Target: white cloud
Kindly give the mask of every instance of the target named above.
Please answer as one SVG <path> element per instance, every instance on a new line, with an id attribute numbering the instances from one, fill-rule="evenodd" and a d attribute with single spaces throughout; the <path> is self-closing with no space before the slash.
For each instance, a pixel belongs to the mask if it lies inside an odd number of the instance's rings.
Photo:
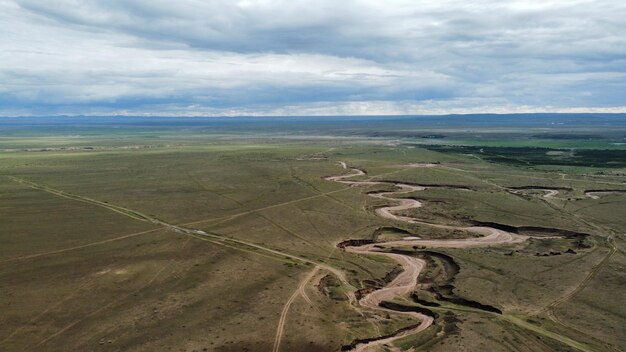
<path id="1" fill-rule="evenodd" d="M 129 111 L 140 114 L 229 114 L 233 111 L 251 114 L 300 114 L 297 110 L 343 114 L 448 111 L 551 109 L 620 109 L 626 97 L 626 5 L 611 0 L 495 1 L 346 1 L 243 1 L 71 0 L 0 0 L 0 114 L 88 113 Z"/>

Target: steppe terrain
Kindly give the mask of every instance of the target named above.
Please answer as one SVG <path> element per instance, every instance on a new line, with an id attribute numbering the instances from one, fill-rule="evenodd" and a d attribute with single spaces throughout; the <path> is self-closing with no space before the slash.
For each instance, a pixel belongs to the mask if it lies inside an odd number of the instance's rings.
<path id="1" fill-rule="evenodd" d="M 55 131 L 10 120 L 0 127 L 0 351 L 581 351 L 623 351 L 626 347 L 625 269 L 626 191 L 626 117 L 606 117 L 604 128 L 577 123 L 550 125 L 545 122 L 559 116 L 539 117 L 533 126 L 518 126 L 511 120 L 476 124 L 470 119 L 449 123 L 456 128 L 442 127 L 427 119 L 389 120 L 372 124 L 370 120 L 263 121 L 251 120 L 234 126 L 199 120 L 164 127 L 154 120 L 131 126 L 109 122 L 101 126 L 63 124 Z"/>

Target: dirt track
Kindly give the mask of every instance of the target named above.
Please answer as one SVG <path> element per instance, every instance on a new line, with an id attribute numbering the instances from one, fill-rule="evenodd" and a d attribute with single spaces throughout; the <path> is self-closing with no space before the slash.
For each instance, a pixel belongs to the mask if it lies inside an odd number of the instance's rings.
<path id="1" fill-rule="evenodd" d="M 380 246 L 417 245 L 428 247 L 444 247 L 465 248 L 523 242 L 527 237 L 487 227 L 459 227 L 426 223 L 410 217 L 396 215 L 394 212 L 423 206 L 419 201 L 411 199 L 398 199 L 393 196 L 423 190 L 425 187 L 396 183 L 392 184 L 400 189 L 392 192 L 379 192 L 370 194 L 370 196 L 398 203 L 394 206 L 382 207 L 375 210 L 377 215 L 391 220 L 417 223 L 440 228 L 465 230 L 481 234 L 484 237 L 464 239 L 444 240 L 423 240 L 415 238 L 376 244 Z M 311 279 L 318 269 L 325 270 L 333 274 L 346 286 L 349 300 L 353 306 L 357 304 L 354 292 L 357 289 L 350 285 L 343 271 L 324 264 L 242 240 L 222 236 L 187 227 L 167 223 L 133 210 L 113 205 L 89 198 L 68 193 L 21 179 L 13 178 L 16 182 L 25 183 L 29 186 L 63 197 L 100 206 L 137 220 L 152 222 L 167 229 L 221 245 L 232 244 L 261 250 L 266 254 L 284 257 L 314 265 L 314 270 L 303 279 L 293 298 L 302 295 L 305 299 L 304 287 Z M 426 264 L 417 258 L 391 253 L 383 252 L 371 245 L 355 247 L 346 247 L 344 250 L 365 255 L 378 255 L 388 256 L 402 265 L 404 271 L 384 288 L 373 292 L 361 299 L 358 303 L 363 308 L 389 311 L 379 306 L 380 302 L 403 296 L 411 292 L 416 287 L 418 275 Z M 414 312 L 393 312 L 409 315 L 421 320 L 421 324 L 412 329 L 402 331 L 392 336 L 357 345 L 354 350 L 366 351 L 392 342 L 400 338 L 417 333 L 429 327 L 433 322 L 433 318 Z M 370 180 L 352 181 L 346 179 L 368 175 L 365 171 L 353 168 L 350 174 L 325 178 L 328 180 L 347 184 L 353 187 L 393 183 Z M 14 260 L 59 253 L 151 232 L 158 229 L 146 231 L 85 245 L 44 253 L 9 259 Z M 285 305 L 285 314 L 281 315 L 282 326 L 279 326 L 274 348 L 279 349 L 286 314 L 293 299 Z M 342 191 L 349 188 L 346 188 L 267 207 L 277 207 Z M 341 161 L 342 168 L 348 169 L 348 165 Z M 54 334 L 63 333 L 64 329 Z M 245 250 L 245 248 L 232 248 Z M 434 167 L 429 165 L 424 167 Z"/>
<path id="2" fill-rule="evenodd" d="M 290 297 L 287 302 L 284 306 L 280 317 L 278 326 L 274 342 L 273 352 L 278 352 L 280 348 L 281 341 L 283 336 L 284 327 L 289 309 L 294 300 L 300 295 L 306 300 L 310 302 L 305 292 L 305 287 L 308 282 L 313 278 L 320 268 L 317 264 L 306 276 L 300 283 L 297 290 Z"/>

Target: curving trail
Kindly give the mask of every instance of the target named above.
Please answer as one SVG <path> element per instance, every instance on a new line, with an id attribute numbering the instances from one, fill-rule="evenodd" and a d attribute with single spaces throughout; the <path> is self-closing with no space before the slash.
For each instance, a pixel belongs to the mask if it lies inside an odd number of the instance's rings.
<path id="1" fill-rule="evenodd" d="M 467 231 L 481 235 L 482 237 L 445 240 L 424 240 L 414 237 L 408 237 L 402 240 L 356 246 L 346 246 L 344 250 L 356 254 L 385 256 L 391 258 L 402 266 L 403 272 L 399 275 L 385 287 L 367 294 L 358 301 L 359 306 L 370 309 L 408 315 L 422 321 L 413 328 L 399 332 L 387 337 L 357 344 L 353 350 L 359 352 L 372 350 L 401 338 L 421 332 L 433 324 L 433 317 L 415 312 L 403 312 L 390 310 L 379 306 L 382 302 L 406 296 L 413 291 L 418 282 L 419 275 L 427 263 L 415 257 L 381 251 L 381 246 L 417 245 L 427 247 L 467 248 L 499 245 L 517 243 L 527 240 L 529 236 L 520 235 L 489 227 L 472 226 L 466 227 L 434 224 L 421 221 L 412 217 L 397 214 L 395 212 L 422 207 L 422 203 L 418 200 L 395 197 L 400 195 L 425 190 L 425 187 L 394 182 L 365 180 L 351 180 L 351 178 L 368 175 L 364 170 L 352 168 L 351 173 L 343 175 L 326 177 L 326 180 L 350 185 L 351 187 L 390 184 L 394 186 L 399 190 L 388 192 L 375 192 L 368 195 L 374 198 L 383 199 L 397 204 L 378 208 L 374 211 L 380 217 L 396 221 L 421 224 L 437 228 Z M 344 162 L 339 162 L 343 169 L 349 169 L 348 165 Z M 422 167 L 433 167 L 430 165 Z"/>
<path id="2" fill-rule="evenodd" d="M 297 290 L 292 294 L 284 306 L 280 316 L 278 325 L 274 341 L 272 352 L 278 352 L 280 349 L 281 342 L 283 335 L 284 328 L 289 310 L 292 304 L 296 298 L 300 295 L 307 300 L 310 304 L 311 302 L 308 297 L 304 291 L 307 283 L 316 275 L 320 268 L 317 264 L 306 276 L 300 283 Z"/>
<path id="3" fill-rule="evenodd" d="M 418 245 L 426 247 L 437 247 L 460 248 L 481 247 L 523 242 L 529 237 L 487 227 L 464 227 L 427 223 L 411 217 L 396 214 L 396 212 L 422 207 L 422 203 L 413 199 L 395 198 L 400 195 L 425 190 L 425 187 L 387 181 L 359 180 L 349 180 L 355 177 L 367 176 L 367 172 L 352 167 L 350 174 L 329 177 L 325 179 L 354 187 L 385 184 L 395 186 L 398 190 L 390 192 L 371 192 L 368 196 L 396 203 L 396 205 L 377 208 L 374 212 L 379 216 L 391 220 L 419 224 L 439 228 L 473 232 L 482 235 L 477 238 L 442 240 L 424 240 L 414 237 L 408 237 L 403 240 L 359 246 L 347 246 L 345 250 L 356 254 L 386 256 L 399 263 L 404 270 L 385 287 L 367 294 L 357 302 L 354 292 L 356 289 L 349 282 L 344 272 L 332 266 L 246 241 L 223 236 L 188 227 L 191 223 L 182 226 L 171 224 L 139 212 L 86 197 L 73 194 L 15 177 L 10 177 L 14 181 L 66 198 L 99 206 L 140 221 L 150 222 L 170 230 L 223 245 L 231 243 L 261 250 L 265 253 L 290 258 L 297 261 L 314 265 L 313 269 L 301 282 L 297 289 L 284 306 L 275 338 L 274 351 L 279 349 L 287 313 L 291 304 L 299 294 L 308 302 L 304 287 L 319 270 L 325 270 L 336 276 L 348 289 L 346 293 L 351 304 L 370 309 L 408 315 L 420 320 L 420 324 L 410 329 L 399 332 L 394 335 L 355 345 L 354 351 L 367 351 L 424 330 L 433 324 L 433 318 L 416 312 L 399 312 L 380 307 L 381 302 L 404 296 L 412 292 L 418 282 L 418 278 L 426 263 L 415 257 L 381 251 L 382 246 Z M 10 261 L 54 254 L 149 233 L 159 229 L 153 229 L 112 239 L 55 251 L 8 259 Z M 226 218 L 231 219 L 240 215 L 261 210 L 290 204 L 343 191 L 348 188 L 332 191 L 234 215 Z M 38 345 L 62 333 L 78 322 L 76 322 L 42 341 Z M 412 167 L 434 167 L 434 164 L 413 164 Z M 106 305 L 88 315 L 96 314 L 110 305 Z M 350 169 L 345 162 L 339 162 L 344 169 Z"/>

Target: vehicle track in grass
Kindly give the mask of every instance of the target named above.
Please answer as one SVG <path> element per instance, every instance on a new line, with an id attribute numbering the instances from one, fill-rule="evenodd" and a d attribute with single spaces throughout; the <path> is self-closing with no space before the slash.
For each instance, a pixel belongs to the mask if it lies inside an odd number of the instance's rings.
<path id="1" fill-rule="evenodd" d="M 283 308 L 274 343 L 274 350 L 278 352 L 284 331 L 287 314 L 292 303 L 299 296 L 318 270 L 325 270 L 337 277 L 346 288 L 351 307 L 385 311 L 380 305 L 382 301 L 403 297 L 415 288 L 419 274 L 425 264 L 419 259 L 403 255 L 385 252 L 385 247 L 416 245 L 427 247 L 467 248 L 499 245 L 523 242 L 530 237 L 483 226 L 474 226 L 464 227 L 427 223 L 411 217 L 395 214 L 396 212 L 421 207 L 421 202 L 411 199 L 396 198 L 402 195 L 422 190 L 427 187 L 404 184 L 399 182 L 377 181 L 376 178 L 402 171 L 398 170 L 385 174 L 371 176 L 366 180 L 350 181 L 349 179 L 360 176 L 368 176 L 364 170 L 352 169 L 350 174 L 327 177 L 326 180 L 342 183 L 351 186 L 344 188 L 247 211 L 224 217 L 198 221 L 181 225 L 175 225 L 137 211 L 59 190 L 27 180 L 9 176 L 13 180 L 34 188 L 77 201 L 93 204 L 132 218 L 136 220 L 151 222 L 169 230 L 209 241 L 213 243 L 251 252 L 259 250 L 270 256 L 275 256 L 313 265 L 311 272 L 304 278 Z M 404 270 L 401 274 L 384 287 L 369 294 L 357 301 L 355 294 L 356 288 L 351 285 L 343 271 L 320 262 L 246 241 L 228 237 L 188 227 L 189 225 L 211 221 L 228 221 L 243 215 L 342 192 L 353 187 L 379 185 L 381 184 L 394 185 L 398 191 L 369 193 L 371 197 L 382 199 L 397 204 L 392 206 L 380 207 L 375 210 L 376 215 L 389 220 L 419 224 L 443 229 L 460 230 L 477 233 L 482 237 L 445 240 L 424 240 L 415 238 L 363 246 L 350 246 L 343 248 L 348 252 L 363 255 L 387 256 L 400 264 Z M 365 343 L 356 344 L 355 351 L 366 351 L 427 329 L 433 322 L 433 318 L 420 313 L 393 311 L 398 314 L 407 314 L 421 321 L 418 325 L 378 339 L 372 339 Z M 25 258 L 63 252 L 137 235 L 133 234 L 127 236 L 59 250 L 21 257 Z M 548 336 L 583 351 L 590 351 L 569 338 L 549 332 Z M 540 327 L 529 328 L 520 322 L 519 326 L 534 330 Z M 343 169 L 350 169 L 346 163 L 341 162 Z M 141 233 L 148 233 L 158 229 L 153 229 Z"/>
<path id="2" fill-rule="evenodd" d="M 295 292 L 290 296 L 288 300 L 283 307 L 279 320 L 273 346 L 272 352 L 279 352 L 282 339 L 284 333 L 284 329 L 287 318 L 288 313 L 292 304 L 298 296 L 300 296 L 311 304 L 310 300 L 304 291 L 308 283 L 317 273 L 320 269 L 319 265 L 315 265 L 313 269 L 301 280 Z"/>

